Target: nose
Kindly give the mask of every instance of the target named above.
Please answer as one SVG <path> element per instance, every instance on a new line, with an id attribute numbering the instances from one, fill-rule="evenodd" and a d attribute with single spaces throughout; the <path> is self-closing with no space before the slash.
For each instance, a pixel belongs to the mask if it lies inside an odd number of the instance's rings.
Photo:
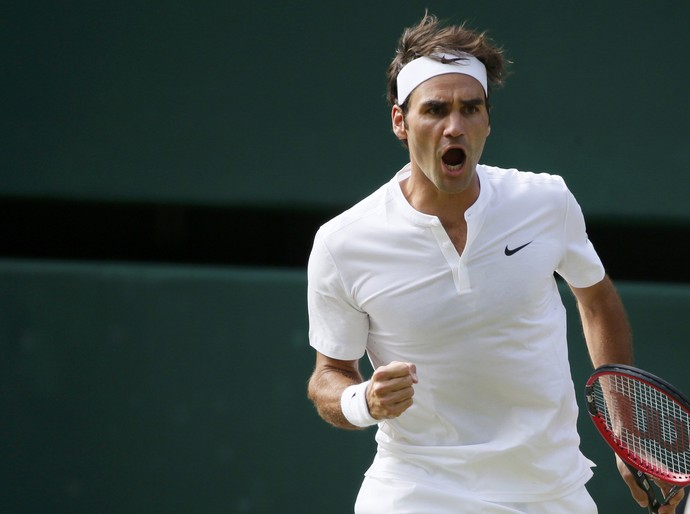
<path id="1" fill-rule="evenodd" d="M 464 121 L 461 114 L 455 111 L 448 114 L 446 126 L 443 134 L 447 137 L 454 138 L 463 135 L 464 131 Z"/>

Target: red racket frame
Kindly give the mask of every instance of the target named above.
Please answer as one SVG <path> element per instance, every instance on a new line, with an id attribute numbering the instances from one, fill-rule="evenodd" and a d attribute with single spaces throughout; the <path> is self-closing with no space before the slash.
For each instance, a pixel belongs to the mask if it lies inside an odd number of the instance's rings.
<path id="1" fill-rule="evenodd" d="M 681 435 L 688 446 L 684 452 L 689 454 L 688 469 L 683 473 L 662 469 L 657 465 L 636 454 L 624 444 L 619 436 L 610 429 L 604 414 L 600 412 L 596 405 L 593 390 L 595 382 L 603 376 L 615 375 L 630 378 L 648 385 L 669 398 L 685 412 L 690 419 L 690 401 L 672 385 L 656 376 L 641 369 L 625 365 L 606 365 L 598 368 L 594 371 L 587 382 L 585 389 L 585 395 L 589 414 L 593 422 L 607 443 L 625 463 L 655 478 L 681 487 L 690 484 L 690 426 L 685 427 L 687 432 Z"/>

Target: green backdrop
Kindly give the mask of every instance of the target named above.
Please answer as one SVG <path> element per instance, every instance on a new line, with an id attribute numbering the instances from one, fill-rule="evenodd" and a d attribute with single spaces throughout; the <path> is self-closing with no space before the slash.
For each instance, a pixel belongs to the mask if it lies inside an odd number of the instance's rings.
<path id="1" fill-rule="evenodd" d="M 4 260 L 0 262 L 0 405 L 4 420 L 0 425 L 1 473 L 0 512 L 7 513 L 245 513 L 351 513 L 356 492 L 374 452 L 373 431 L 351 432 L 331 428 L 319 419 L 306 397 L 306 382 L 313 366 L 314 352 L 308 347 L 304 272 L 300 271 L 121 265 L 98 265 Z M 683 349 L 689 337 L 690 287 L 622 282 L 619 289 L 628 308 L 636 337 L 638 361 L 684 390 L 690 390 Z M 602 513 L 636 509 L 614 467 L 612 453 L 585 417 L 580 417 L 583 451 L 599 465 L 590 486 Z M 571 322 L 569 328 L 572 367 L 579 400 L 590 369 L 571 295 L 563 289 Z"/>
<path id="2" fill-rule="evenodd" d="M 440 17 L 489 31 L 514 62 L 512 77 L 494 99 L 493 129 L 483 160 L 489 164 L 563 174 L 588 214 L 690 218 L 686 197 L 690 184 L 686 159 L 690 105 L 686 98 L 690 58 L 689 3 L 673 0 L 620 2 L 587 0 L 575 2 L 492 0 L 460 3 L 447 0 L 347 2 L 257 0 L 249 2 L 173 0 L 40 2 L 32 0 L 4 5 L 0 49 L 4 72 L 0 84 L 4 112 L 0 120 L 5 150 L 0 175 L 0 195 L 176 202 L 222 205 L 339 205 L 352 203 L 389 178 L 407 159 L 391 132 L 389 109 L 385 102 L 384 72 L 402 28 L 417 21 L 427 8 Z"/>
<path id="3" fill-rule="evenodd" d="M 296 262 L 318 219 L 360 199 L 389 178 L 407 159 L 391 132 L 383 75 L 402 27 L 416 22 L 427 8 L 441 17 L 487 30 L 514 61 L 512 77 L 493 97 L 492 131 L 483 159 L 487 164 L 563 174 L 589 218 L 599 222 L 597 248 L 617 248 L 617 269 L 672 269 L 666 276 L 688 276 L 679 253 L 690 224 L 690 176 L 686 169 L 690 32 L 686 28 L 690 7 L 687 2 L 513 0 L 376 2 L 131 0 L 53 2 L 32 0 L 7 2 L 0 17 L 0 146 L 0 413 L 0 513 L 348 513 L 374 448 L 372 430 L 352 434 L 325 426 L 306 399 L 306 382 L 314 362 L 307 340 L 304 268 L 268 268 L 266 262 Z M 629 281 L 623 276 L 617 281 L 632 318 L 638 363 L 690 391 L 685 365 L 690 285 Z M 614 468 L 612 455 L 585 418 L 580 420 L 584 451 L 599 464 L 590 487 L 604 513 L 636 509 Z M 571 317 L 571 358 L 578 395 L 590 368 L 576 319 Z M 149 264 L 113 262 L 138 257 L 157 261 Z M 218 266 L 200 266 L 210 254 Z"/>

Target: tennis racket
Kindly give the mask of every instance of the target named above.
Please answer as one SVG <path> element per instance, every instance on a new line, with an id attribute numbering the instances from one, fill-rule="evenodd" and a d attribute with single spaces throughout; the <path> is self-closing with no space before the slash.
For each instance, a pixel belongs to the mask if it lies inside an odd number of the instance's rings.
<path id="1" fill-rule="evenodd" d="M 658 509 L 677 493 L 680 488 L 690 483 L 690 403 L 680 392 L 667 382 L 645 371 L 627 365 L 605 365 L 596 369 L 587 382 L 585 392 L 588 411 L 594 424 L 608 444 L 630 469 L 640 487 L 647 493 L 650 513 L 658 513 Z M 656 479 L 674 485 L 668 494 L 657 493 L 650 479 Z"/>

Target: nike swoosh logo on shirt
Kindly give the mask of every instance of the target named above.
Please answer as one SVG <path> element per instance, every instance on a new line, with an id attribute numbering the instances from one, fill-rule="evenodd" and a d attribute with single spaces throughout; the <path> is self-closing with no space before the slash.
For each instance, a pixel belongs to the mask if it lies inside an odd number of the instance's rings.
<path id="1" fill-rule="evenodd" d="M 511 249 L 510 250 L 506 244 L 506 246 L 504 251 L 506 256 L 510 256 L 516 253 L 530 244 L 531 244 L 532 241 L 515 248 Z"/>

